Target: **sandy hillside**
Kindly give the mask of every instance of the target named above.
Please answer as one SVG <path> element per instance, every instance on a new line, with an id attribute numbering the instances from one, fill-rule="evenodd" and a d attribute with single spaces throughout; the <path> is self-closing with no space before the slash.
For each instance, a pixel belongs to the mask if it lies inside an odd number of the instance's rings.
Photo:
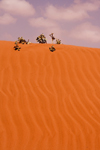
<path id="1" fill-rule="evenodd" d="M 94 48 L 90 48 L 74 46 L 66 45 L 54 45 L 57 51 L 53 52 L 49 52 L 49 48 L 52 44 L 39 44 L 21 45 L 21 51 L 16 51 L 13 49 L 14 45 L 14 42 L 4 41 L 0 41 L 0 150 L 100 150 L 100 49 Z"/>

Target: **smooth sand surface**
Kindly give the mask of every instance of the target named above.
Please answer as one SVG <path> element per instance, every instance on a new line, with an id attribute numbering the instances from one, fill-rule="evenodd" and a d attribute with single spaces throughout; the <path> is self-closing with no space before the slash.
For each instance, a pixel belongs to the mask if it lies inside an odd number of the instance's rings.
<path id="1" fill-rule="evenodd" d="M 56 51 L 51 53 L 48 48 L 53 44 L 38 44 L 32 43 L 29 45 L 24 45 L 20 44 L 21 48 L 20 52 L 13 49 L 14 45 L 14 42 L 6 41 L 0 41 L 0 150 L 100 150 L 100 49 L 94 48 L 78 47 L 80 46 L 62 45 L 64 44 L 58 45 L 54 44 Z"/>

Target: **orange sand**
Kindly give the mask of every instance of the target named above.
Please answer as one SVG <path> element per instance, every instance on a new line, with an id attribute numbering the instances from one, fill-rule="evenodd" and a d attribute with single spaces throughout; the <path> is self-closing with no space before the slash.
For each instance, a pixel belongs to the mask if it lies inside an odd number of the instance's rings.
<path id="1" fill-rule="evenodd" d="M 21 45 L 21 51 L 17 51 L 13 50 L 14 42 L 4 41 L 0 41 L 0 150 L 100 150 L 100 49 L 94 48 L 90 48 L 74 46 L 66 45 L 58 45 L 54 44 L 56 51 L 50 53 L 49 48 L 52 44 L 39 44 Z"/>

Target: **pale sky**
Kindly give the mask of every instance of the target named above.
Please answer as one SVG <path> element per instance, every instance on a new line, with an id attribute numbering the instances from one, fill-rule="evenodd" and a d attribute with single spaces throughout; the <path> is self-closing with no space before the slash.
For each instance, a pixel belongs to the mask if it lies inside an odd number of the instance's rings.
<path id="1" fill-rule="evenodd" d="M 48 44 L 52 42 L 50 37 L 49 36 L 50 33 L 54 33 L 55 38 L 56 38 L 60 39 L 63 44 L 70 45 L 82 46 L 89 47 L 93 47 L 100 48 L 100 0 L 60 0 L 56 1 L 52 0 L 35 0 L 37 1 L 31 0 L 0 0 L 0 40 L 13 41 L 17 40 L 21 36 L 27 40 L 28 40 L 29 38 L 32 43 L 37 43 L 36 41 L 36 37 L 40 35 L 42 33 L 46 36 Z"/>

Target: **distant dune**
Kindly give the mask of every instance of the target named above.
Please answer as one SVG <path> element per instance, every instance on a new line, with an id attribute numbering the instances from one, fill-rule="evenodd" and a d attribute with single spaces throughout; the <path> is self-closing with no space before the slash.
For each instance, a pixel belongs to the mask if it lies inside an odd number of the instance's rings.
<path id="1" fill-rule="evenodd" d="M 36 44 L 32 43 L 28 45 L 24 45 L 20 44 L 21 50 L 16 52 L 13 48 L 15 44 L 9 41 L 0 41 L 0 150 L 100 150 L 100 49 L 66 45 L 61 44 L 61 45 L 54 44 L 56 51 L 50 53 L 49 47 L 53 44 Z"/>

